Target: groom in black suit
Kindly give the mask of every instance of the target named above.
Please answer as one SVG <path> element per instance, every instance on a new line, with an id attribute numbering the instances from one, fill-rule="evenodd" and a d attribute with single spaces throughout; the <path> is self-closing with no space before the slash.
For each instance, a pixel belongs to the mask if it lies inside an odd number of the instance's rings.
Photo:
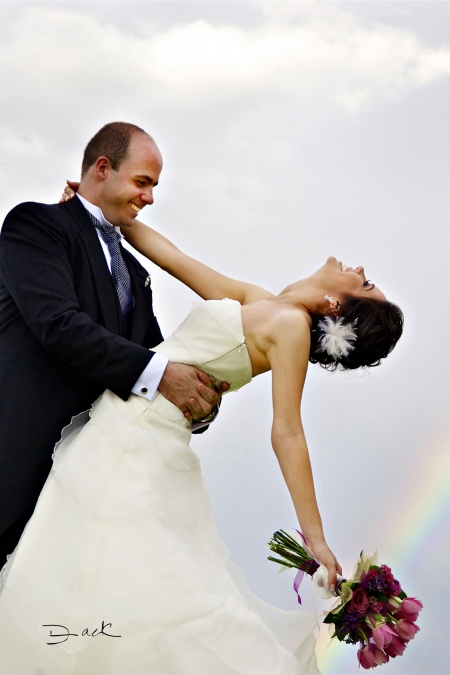
<path id="1" fill-rule="evenodd" d="M 126 123 L 111 123 L 102 128 L 89 143 L 84 154 L 79 195 L 68 203 L 52 205 L 25 203 L 14 208 L 5 219 L 0 238 L 0 568 L 13 550 L 34 507 L 50 469 L 53 448 L 71 417 L 87 409 L 104 390 L 109 389 L 124 400 L 132 393 L 152 399 L 157 389 L 191 418 L 199 419 L 208 415 L 219 398 L 205 374 L 189 366 L 167 362 L 165 358 L 148 350 L 163 340 L 152 306 L 152 294 L 148 273 L 128 251 L 117 245 L 117 228 L 131 226 L 140 209 L 153 203 L 153 189 L 157 184 L 162 167 L 162 157 L 153 139 L 140 128 Z"/>

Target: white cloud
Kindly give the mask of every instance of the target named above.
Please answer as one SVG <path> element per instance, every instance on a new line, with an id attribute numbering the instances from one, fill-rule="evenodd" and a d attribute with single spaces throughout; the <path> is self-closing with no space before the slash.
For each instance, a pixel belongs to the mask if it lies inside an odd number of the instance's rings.
<path id="1" fill-rule="evenodd" d="M 214 25 L 202 20 L 181 24 L 156 32 L 151 19 L 151 11 L 143 12 L 140 37 L 105 22 L 81 11 L 49 7 L 27 7 L 13 25 L 3 48 L 0 60 L 9 101 L 51 100 L 57 108 L 67 105 L 67 97 L 72 98 L 78 111 L 77 92 L 81 88 L 84 95 L 101 90 L 106 104 L 110 105 L 118 98 L 141 106 L 150 105 L 165 108 L 175 105 L 187 109 L 237 102 L 263 95 L 287 95 L 299 100 L 335 104 L 349 111 L 357 111 L 370 100 L 399 95 L 450 74 L 450 48 L 432 49 L 422 44 L 412 33 L 380 24 L 372 24 L 339 7 L 312 3 L 261 3 L 267 17 L 258 27 L 246 28 L 235 25 Z"/>

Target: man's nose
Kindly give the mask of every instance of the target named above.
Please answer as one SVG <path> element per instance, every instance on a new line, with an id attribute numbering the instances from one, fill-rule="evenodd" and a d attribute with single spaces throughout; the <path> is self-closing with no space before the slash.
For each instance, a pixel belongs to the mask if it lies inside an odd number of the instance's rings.
<path id="1" fill-rule="evenodd" d="M 154 200 L 153 195 L 153 186 L 149 186 L 149 187 L 145 189 L 145 191 L 141 194 L 141 198 L 145 203 L 149 205 L 153 204 Z"/>

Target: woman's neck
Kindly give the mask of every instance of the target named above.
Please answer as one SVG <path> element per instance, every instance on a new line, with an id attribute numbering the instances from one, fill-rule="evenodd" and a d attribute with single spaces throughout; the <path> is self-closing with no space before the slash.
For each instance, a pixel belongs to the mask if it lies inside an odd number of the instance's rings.
<path id="1" fill-rule="evenodd" d="M 318 293 L 313 292 L 309 284 L 301 281 L 290 285 L 278 295 L 247 304 L 242 307 L 242 314 L 243 326 L 247 347 L 252 364 L 253 377 L 271 369 L 267 356 L 267 351 L 273 341 L 273 335 L 282 316 L 286 316 L 286 313 L 294 313 L 303 317 L 311 330 L 312 324 L 312 317 L 316 310 L 312 309 L 319 305 L 314 299 Z M 309 351 L 309 346 L 304 345 Z"/>
<path id="2" fill-rule="evenodd" d="M 295 282 L 289 285 L 273 298 L 274 302 L 297 309 L 306 313 L 311 317 L 321 312 L 323 303 L 323 292 L 309 277 Z"/>

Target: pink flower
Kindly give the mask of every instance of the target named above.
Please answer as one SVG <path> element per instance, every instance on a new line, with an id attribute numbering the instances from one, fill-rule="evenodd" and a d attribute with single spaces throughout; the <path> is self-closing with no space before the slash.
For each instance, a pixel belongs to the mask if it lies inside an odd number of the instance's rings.
<path id="1" fill-rule="evenodd" d="M 380 601 L 373 601 L 375 602 L 371 602 L 371 610 L 375 613 L 380 613 L 386 610 L 386 605 L 388 604 Z"/>
<path id="2" fill-rule="evenodd" d="M 394 637 L 397 637 L 396 633 L 386 624 L 383 624 L 373 630 L 372 636 L 375 643 L 380 649 L 385 649 L 387 645 L 389 645 Z"/>
<path id="3" fill-rule="evenodd" d="M 400 655 L 402 655 L 406 647 L 406 642 L 398 637 L 393 637 L 389 645 L 385 647 L 385 651 L 390 657 L 394 658 Z"/>
<path id="4" fill-rule="evenodd" d="M 351 599 L 348 606 L 348 610 L 350 613 L 354 613 L 360 616 L 364 616 L 369 606 L 369 600 L 365 592 L 360 587 L 354 591 Z"/>
<path id="5" fill-rule="evenodd" d="M 386 603 L 384 608 L 386 612 L 393 613 L 396 615 L 402 603 L 402 599 L 401 601 L 397 596 L 392 596 L 394 597 L 390 597 Z"/>
<path id="6" fill-rule="evenodd" d="M 422 610 L 423 606 L 422 602 L 420 600 L 413 598 L 405 598 L 402 602 L 399 608 L 396 613 L 396 617 L 403 618 L 408 620 L 412 622 L 416 621 L 419 613 Z"/>
<path id="7" fill-rule="evenodd" d="M 366 669 L 372 668 L 377 666 L 388 662 L 389 658 L 385 653 L 374 644 L 370 643 L 364 647 L 362 647 L 358 650 L 357 655 L 358 660 L 361 666 Z"/>
<path id="8" fill-rule="evenodd" d="M 395 630 L 398 636 L 403 640 L 408 641 L 414 638 L 416 634 L 420 629 L 416 624 L 410 621 L 403 619 L 399 620 L 395 626 Z"/>

